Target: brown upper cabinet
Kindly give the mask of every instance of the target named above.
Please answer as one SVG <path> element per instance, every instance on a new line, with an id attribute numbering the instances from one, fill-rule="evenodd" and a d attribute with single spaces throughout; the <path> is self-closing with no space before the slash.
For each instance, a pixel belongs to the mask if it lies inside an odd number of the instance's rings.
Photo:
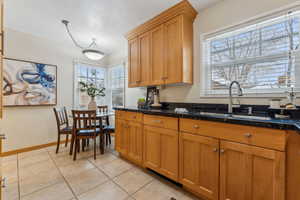
<path id="1" fill-rule="evenodd" d="M 128 73 L 129 87 L 135 87 L 182 83 L 189 84 L 193 84 L 193 22 L 197 14 L 196 10 L 191 5 L 187 0 L 185 0 L 167 10 L 131 31 L 126 35 L 128 42 L 128 54 L 129 66 Z"/>

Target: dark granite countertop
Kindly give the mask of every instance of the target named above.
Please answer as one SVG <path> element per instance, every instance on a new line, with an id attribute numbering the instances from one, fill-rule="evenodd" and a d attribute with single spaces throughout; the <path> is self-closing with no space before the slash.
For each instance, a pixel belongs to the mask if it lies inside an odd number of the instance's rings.
<path id="1" fill-rule="evenodd" d="M 278 129 L 292 130 L 296 130 L 300 132 L 300 120 L 288 119 L 279 119 L 271 118 L 261 119 L 257 118 L 253 119 L 249 119 L 241 117 L 235 116 L 230 115 L 222 113 L 218 114 L 215 115 L 211 114 L 200 113 L 200 111 L 196 111 L 190 110 L 186 113 L 176 113 L 173 108 L 173 110 L 167 109 L 142 109 L 135 107 L 114 107 L 115 110 L 120 110 L 138 112 L 145 114 L 157 115 L 173 117 L 184 118 L 197 119 L 222 122 L 227 123 L 237 124 L 271 128 Z"/>

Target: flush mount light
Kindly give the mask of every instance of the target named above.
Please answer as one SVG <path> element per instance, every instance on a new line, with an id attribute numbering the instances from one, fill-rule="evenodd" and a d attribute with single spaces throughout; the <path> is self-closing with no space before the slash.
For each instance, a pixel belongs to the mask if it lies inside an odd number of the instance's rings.
<path id="1" fill-rule="evenodd" d="M 88 47 L 84 47 L 78 44 L 71 33 L 69 28 L 69 24 L 70 22 L 66 20 L 62 20 L 62 22 L 65 26 L 68 34 L 72 40 L 75 45 L 76 46 L 82 50 L 83 55 L 85 55 L 88 59 L 93 60 L 99 60 L 103 58 L 105 54 L 97 49 L 96 39 L 94 38 L 93 38 L 91 43 Z"/>
<path id="2" fill-rule="evenodd" d="M 100 51 L 92 49 L 86 49 L 81 52 L 89 59 L 92 60 L 99 60 L 103 58 L 104 57 L 104 53 Z"/>

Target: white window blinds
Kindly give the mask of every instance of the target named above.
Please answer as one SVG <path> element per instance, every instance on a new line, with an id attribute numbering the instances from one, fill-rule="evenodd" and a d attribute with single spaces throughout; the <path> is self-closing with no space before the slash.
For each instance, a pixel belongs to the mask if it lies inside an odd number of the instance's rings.
<path id="1" fill-rule="evenodd" d="M 230 82 L 235 80 L 239 82 L 243 88 L 245 93 L 272 93 L 284 91 L 291 87 L 297 87 L 300 81 L 300 77 L 296 79 L 299 68 L 299 49 L 300 41 L 299 37 L 300 27 L 300 20 L 299 13 L 295 12 L 287 15 L 268 20 L 230 32 L 224 33 L 205 39 L 204 44 L 204 61 L 206 82 L 204 90 L 205 94 L 223 94 L 227 92 Z"/>
<path id="2" fill-rule="evenodd" d="M 108 85 L 108 89 L 111 94 L 111 107 L 122 106 L 124 106 L 125 97 L 124 99 L 125 91 L 125 77 L 124 64 L 109 68 L 108 71 L 109 78 L 108 79 L 109 84 Z"/>

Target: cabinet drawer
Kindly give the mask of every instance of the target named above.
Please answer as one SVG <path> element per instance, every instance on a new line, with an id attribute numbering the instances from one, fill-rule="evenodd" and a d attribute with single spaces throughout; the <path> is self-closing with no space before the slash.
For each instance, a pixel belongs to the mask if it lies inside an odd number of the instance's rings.
<path id="1" fill-rule="evenodd" d="M 142 122 L 142 115 L 144 114 L 136 112 L 131 112 L 127 111 L 117 110 L 115 114 L 116 118 L 121 119 L 127 120 L 131 121 Z"/>
<path id="2" fill-rule="evenodd" d="M 152 126 L 164 128 L 169 129 L 178 130 L 178 118 L 167 117 L 152 115 L 144 115 L 144 124 Z"/>
<path id="3" fill-rule="evenodd" d="M 226 140 L 258 146 L 283 151 L 285 150 L 286 140 L 286 135 L 285 131 L 281 130 L 266 128 L 257 127 L 251 126 L 239 125 L 223 123 L 219 122 L 215 122 L 200 120 L 180 119 L 180 131 L 192 133 L 207 136 L 213 137 Z"/>
<path id="4" fill-rule="evenodd" d="M 130 121 L 141 122 L 142 122 L 143 118 L 142 116 L 144 115 L 142 113 L 134 112 L 130 112 L 126 111 L 125 115 L 125 119 Z"/>
<path id="5" fill-rule="evenodd" d="M 116 110 L 115 113 L 115 117 L 119 119 L 125 119 L 125 115 L 126 111 L 118 110 Z"/>

